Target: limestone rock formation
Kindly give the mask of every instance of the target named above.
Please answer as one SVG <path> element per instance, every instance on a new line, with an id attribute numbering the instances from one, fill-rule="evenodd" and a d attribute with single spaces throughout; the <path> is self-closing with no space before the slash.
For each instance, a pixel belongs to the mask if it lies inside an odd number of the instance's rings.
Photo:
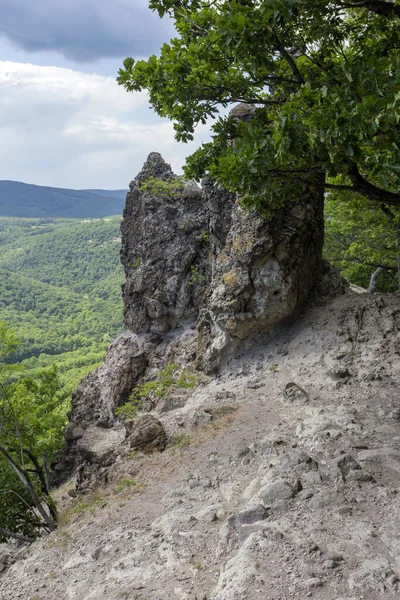
<path id="1" fill-rule="evenodd" d="M 155 347 L 154 336 L 138 336 L 130 331 L 122 333 L 109 347 L 105 361 L 101 367 L 83 379 L 72 399 L 72 410 L 69 416 L 70 422 L 78 424 L 84 428 L 91 423 L 96 423 L 102 425 L 111 423 L 114 419 L 115 409 L 126 402 L 137 380 L 144 372 L 149 362 L 149 356 Z"/>

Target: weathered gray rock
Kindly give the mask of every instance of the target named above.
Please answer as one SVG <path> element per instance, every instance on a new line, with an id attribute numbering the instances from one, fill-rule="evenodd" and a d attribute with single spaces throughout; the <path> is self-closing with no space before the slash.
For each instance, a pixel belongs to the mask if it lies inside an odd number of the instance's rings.
<path id="1" fill-rule="evenodd" d="M 69 416 L 70 421 L 84 427 L 89 424 L 93 424 L 99 421 L 103 423 L 113 423 L 115 416 L 115 408 L 125 403 L 138 379 L 143 373 L 148 364 L 149 356 L 155 346 L 150 336 L 139 336 L 127 331 L 121 335 L 109 346 L 105 361 L 101 367 L 83 379 L 80 384 L 72 399 L 72 408 Z"/>
<path id="2" fill-rule="evenodd" d="M 130 447 L 135 450 L 149 452 L 155 450 L 163 451 L 167 444 L 167 437 L 161 422 L 152 415 L 147 414 L 142 417 L 135 426 L 131 436 L 130 437 Z"/>
<path id="3" fill-rule="evenodd" d="M 270 483 L 266 485 L 259 491 L 258 496 L 262 502 L 265 507 L 271 507 L 277 502 L 284 500 L 288 500 L 294 497 L 296 492 L 291 485 L 287 482 L 283 480 L 277 480 L 277 481 Z"/>
<path id="4" fill-rule="evenodd" d="M 284 394 L 287 399 L 291 401 L 301 401 L 305 402 L 309 400 L 309 397 L 306 391 L 300 386 L 294 382 L 289 382 L 285 387 Z"/>
<path id="5" fill-rule="evenodd" d="M 198 326 L 199 332 L 198 363 L 206 372 L 217 371 L 223 359 L 231 354 L 240 341 L 263 332 L 295 315 L 304 305 L 319 278 L 321 269 L 321 251 L 323 243 L 323 194 L 319 192 L 310 192 L 298 200 L 291 202 L 270 219 L 265 219 L 255 212 L 245 210 L 237 201 L 233 208 L 230 229 L 224 246 L 215 258 L 210 296 L 206 307 L 201 310 Z"/>
<path id="6" fill-rule="evenodd" d="M 251 501 L 243 510 L 238 513 L 231 516 L 228 520 L 228 525 L 236 529 L 242 525 L 250 525 L 268 518 L 268 513 L 264 505 L 259 502 Z"/>
<path id="7" fill-rule="evenodd" d="M 191 183 L 185 187 L 184 182 L 176 176 L 158 153 L 151 153 L 142 170 L 130 185 L 121 229 L 122 237 L 121 260 L 125 270 L 126 281 L 123 287 L 123 296 L 125 307 L 125 324 L 132 331 L 139 333 L 152 331 L 167 332 L 186 321 L 195 320 L 201 303 L 206 277 L 206 244 L 208 237 L 207 215 L 204 205 L 200 200 L 199 190 Z"/>
<path id="8" fill-rule="evenodd" d="M 105 429 L 100 427 L 92 426 L 85 430 L 83 435 L 77 444 L 77 449 L 80 456 L 91 463 L 102 463 L 108 459 L 124 442 L 126 434 L 125 428 L 121 426 L 117 428 L 109 429 Z"/>
<path id="9" fill-rule="evenodd" d="M 188 394 L 183 390 L 178 390 L 172 389 L 158 402 L 157 406 L 157 410 L 161 413 L 169 412 L 180 408 L 184 407 L 188 399 Z"/>
<path id="10" fill-rule="evenodd" d="M 342 474 L 343 477 L 345 478 L 349 475 L 351 471 L 356 470 L 361 470 L 360 464 L 350 454 L 346 454 L 340 458 L 337 462 L 337 466 Z"/>
<path id="11" fill-rule="evenodd" d="M 79 461 L 83 458 L 77 451 L 77 442 L 83 437 L 85 429 L 97 425 L 104 427 L 112 426 L 115 420 L 115 409 L 126 402 L 136 383 L 145 370 L 157 344 L 156 336 L 147 334 L 139 336 L 127 330 L 117 338 L 108 348 L 105 362 L 94 372 L 85 377 L 80 383 L 76 391 L 72 396 L 72 403 L 69 415 L 69 423 L 64 433 L 67 443 L 66 449 L 62 451 L 53 465 L 54 473 L 52 479 L 53 484 L 59 484 L 66 480 L 74 469 L 79 466 Z M 87 472 L 86 466 L 81 473 L 82 484 Z"/>
<path id="12" fill-rule="evenodd" d="M 72 421 L 70 421 L 66 427 L 64 432 L 64 436 L 67 441 L 71 441 L 80 439 L 84 434 L 84 430 L 81 426 L 77 424 Z"/>

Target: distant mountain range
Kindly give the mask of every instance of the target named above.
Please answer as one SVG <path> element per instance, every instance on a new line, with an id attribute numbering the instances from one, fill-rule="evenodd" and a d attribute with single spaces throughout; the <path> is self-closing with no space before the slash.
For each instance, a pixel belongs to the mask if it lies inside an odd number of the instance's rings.
<path id="1" fill-rule="evenodd" d="M 0 180 L 0 217 L 34 217 L 43 218 L 47 217 L 56 218 L 99 218 L 111 215 L 121 215 L 125 204 L 125 197 L 128 190 L 103 190 L 99 189 L 83 190 L 76 190 L 41 186 L 13 181 Z"/>

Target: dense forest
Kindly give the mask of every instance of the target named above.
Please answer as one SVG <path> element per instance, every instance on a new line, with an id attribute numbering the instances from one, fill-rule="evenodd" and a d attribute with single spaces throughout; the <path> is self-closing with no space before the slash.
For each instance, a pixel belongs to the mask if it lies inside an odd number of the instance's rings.
<path id="1" fill-rule="evenodd" d="M 62 382 L 72 389 L 83 375 L 97 366 L 103 359 L 106 346 L 122 330 L 122 303 L 120 289 L 124 277 L 119 259 L 120 235 L 120 217 L 110 217 L 102 219 L 81 221 L 62 219 L 22 219 L 0 218 L 0 321 L 7 322 L 21 343 L 14 350 L 9 360 L 21 363 L 28 373 L 34 373 L 37 368 L 58 364 Z"/>

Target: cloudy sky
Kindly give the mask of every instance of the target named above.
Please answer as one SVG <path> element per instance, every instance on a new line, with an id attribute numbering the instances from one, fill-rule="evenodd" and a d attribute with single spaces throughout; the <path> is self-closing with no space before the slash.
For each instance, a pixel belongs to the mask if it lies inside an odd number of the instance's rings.
<path id="1" fill-rule="evenodd" d="M 147 9 L 147 0 L 27 0 L 0 0 L 0 178 L 57 187 L 123 189 L 140 169 L 149 151 L 159 151 L 178 173 L 185 158 L 201 141 L 207 140 L 207 127 L 199 131 L 195 144 L 186 145 L 175 142 L 171 123 L 158 118 L 149 108 L 145 93 L 129 94 L 115 83 L 117 71 L 126 55 L 141 58 L 157 52 L 161 44 L 173 35 L 172 23 Z"/>

